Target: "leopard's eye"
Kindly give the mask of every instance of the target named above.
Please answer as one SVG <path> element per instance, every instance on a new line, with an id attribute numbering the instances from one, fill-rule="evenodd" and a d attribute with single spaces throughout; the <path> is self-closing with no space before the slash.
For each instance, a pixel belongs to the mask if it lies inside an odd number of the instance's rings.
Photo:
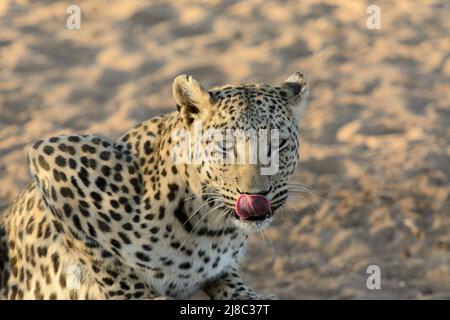
<path id="1" fill-rule="evenodd" d="M 233 146 L 231 142 L 228 142 L 223 140 L 218 142 L 217 141 L 216 146 L 217 150 L 222 153 L 227 153 L 227 152 L 231 151 Z"/>
<path id="2" fill-rule="evenodd" d="M 268 156 L 270 157 L 274 151 L 279 153 L 280 152 L 284 149 L 289 145 L 289 140 L 287 139 L 280 139 L 278 146 L 272 146 L 271 142 L 270 144 L 269 142 L 268 152 Z"/>
<path id="3" fill-rule="evenodd" d="M 287 147 L 289 143 L 289 140 L 287 139 L 281 139 L 279 145 L 278 149 L 280 150 L 278 151 L 281 151 Z"/>

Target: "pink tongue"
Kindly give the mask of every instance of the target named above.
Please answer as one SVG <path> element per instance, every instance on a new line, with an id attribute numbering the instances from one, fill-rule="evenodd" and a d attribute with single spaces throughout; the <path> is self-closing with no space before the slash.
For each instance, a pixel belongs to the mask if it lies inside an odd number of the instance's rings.
<path id="1" fill-rule="evenodd" d="M 241 194 L 237 199 L 235 203 L 235 209 L 238 216 L 242 219 L 246 219 L 252 216 L 257 216 L 272 212 L 271 211 L 270 201 L 265 197 L 261 195 L 255 195 Z"/>

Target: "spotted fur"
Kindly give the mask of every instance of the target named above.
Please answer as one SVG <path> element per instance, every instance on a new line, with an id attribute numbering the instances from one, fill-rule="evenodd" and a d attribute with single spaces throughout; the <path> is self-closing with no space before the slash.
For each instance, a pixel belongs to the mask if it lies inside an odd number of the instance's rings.
<path id="1" fill-rule="evenodd" d="M 298 131 L 293 110 L 305 100 L 306 84 L 302 75 L 298 73 L 279 86 L 255 84 L 222 87 L 206 91 L 193 78 L 182 75 L 174 79 L 173 91 L 178 111 L 151 119 L 130 130 L 114 143 L 89 135 L 75 135 L 59 136 L 37 141 L 30 149 L 28 160 L 33 180 L 1 217 L 0 224 L 0 299 L 141 299 L 188 298 L 203 289 L 212 299 L 261 299 L 269 296 L 258 295 L 246 286 L 239 276 L 238 263 L 245 249 L 245 243 L 250 233 L 269 224 L 271 216 L 261 221 L 240 221 L 234 213 L 234 201 L 240 193 L 263 193 L 271 200 L 274 213 L 287 199 L 287 180 L 296 166 L 298 157 Z M 260 165 L 217 164 L 204 162 L 197 164 L 177 164 L 171 154 L 179 136 L 172 134 L 179 129 L 191 130 L 195 120 L 202 120 L 206 128 L 256 129 L 279 128 L 290 144 L 280 154 L 280 171 L 272 176 L 259 175 Z"/>

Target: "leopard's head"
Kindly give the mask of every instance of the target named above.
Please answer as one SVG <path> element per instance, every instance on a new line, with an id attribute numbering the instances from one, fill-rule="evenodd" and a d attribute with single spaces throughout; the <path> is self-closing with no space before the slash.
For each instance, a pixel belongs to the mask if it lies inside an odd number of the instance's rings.
<path id="1" fill-rule="evenodd" d="M 299 135 L 297 123 L 307 101 L 307 83 L 302 73 L 295 73 L 284 82 L 275 86 L 260 84 L 229 85 L 206 90 L 192 77 L 181 75 L 176 78 L 173 85 L 173 93 L 180 115 L 184 121 L 186 131 L 190 133 L 191 138 L 190 143 L 189 158 L 202 188 L 199 192 L 203 194 L 205 199 L 213 199 L 218 213 L 232 219 L 236 225 L 249 231 L 256 230 L 268 225 L 276 212 L 286 201 L 288 194 L 288 179 L 293 174 L 299 158 Z"/>

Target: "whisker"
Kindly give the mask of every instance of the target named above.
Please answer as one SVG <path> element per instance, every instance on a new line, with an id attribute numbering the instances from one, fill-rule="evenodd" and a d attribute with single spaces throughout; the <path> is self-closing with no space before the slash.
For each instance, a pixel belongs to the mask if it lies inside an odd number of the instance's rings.
<path id="1" fill-rule="evenodd" d="M 307 185 L 300 182 L 291 182 L 287 184 L 289 185 L 287 186 L 300 186 L 305 188 L 312 189 L 312 187 Z"/>
<path id="2" fill-rule="evenodd" d="M 292 193 L 301 193 L 310 194 L 316 196 L 322 200 L 323 200 L 323 197 L 317 193 L 313 191 L 307 189 L 303 189 L 289 188 L 288 191 Z"/>
<path id="3" fill-rule="evenodd" d="M 272 259 L 272 262 L 275 257 L 275 250 L 274 245 L 271 239 L 265 235 L 264 231 L 263 229 L 259 229 L 260 232 L 263 238 L 263 239 L 265 243 L 267 239 L 271 245 L 272 249 L 272 256 L 271 261 Z"/>
<path id="4" fill-rule="evenodd" d="M 226 223 L 223 234 L 222 235 L 221 239 L 223 239 L 225 236 L 225 232 L 227 229 L 231 220 L 231 218 L 226 216 L 225 214 L 226 219 Z M 227 208 L 227 209 L 231 211 L 231 209 Z"/>
<path id="5" fill-rule="evenodd" d="M 196 198 L 202 196 L 206 195 L 210 195 L 219 196 L 219 194 L 217 193 L 198 193 L 200 194 L 196 194 L 192 196 L 184 198 L 183 200 L 185 201 L 187 200 Z"/>
<path id="6" fill-rule="evenodd" d="M 216 226 L 218 223 L 219 222 L 221 221 L 218 219 L 225 215 L 226 213 L 228 209 L 229 208 L 225 208 L 223 211 L 218 214 L 213 223 L 213 226 Z"/>
<path id="7" fill-rule="evenodd" d="M 183 242 L 180 247 L 183 247 L 185 243 L 186 243 L 190 236 L 203 219 L 205 219 L 208 215 L 212 213 L 214 209 L 216 209 L 220 208 L 223 204 L 219 204 L 219 205 L 213 208 L 205 214 L 205 215 L 200 218 L 198 222 L 197 222 L 189 233 L 185 240 Z"/>
<path id="8" fill-rule="evenodd" d="M 199 212 L 201 208 L 205 206 L 218 200 L 221 200 L 217 198 L 211 198 L 201 204 L 189 217 L 184 223 L 183 225 L 185 225 L 193 216 Z"/>

